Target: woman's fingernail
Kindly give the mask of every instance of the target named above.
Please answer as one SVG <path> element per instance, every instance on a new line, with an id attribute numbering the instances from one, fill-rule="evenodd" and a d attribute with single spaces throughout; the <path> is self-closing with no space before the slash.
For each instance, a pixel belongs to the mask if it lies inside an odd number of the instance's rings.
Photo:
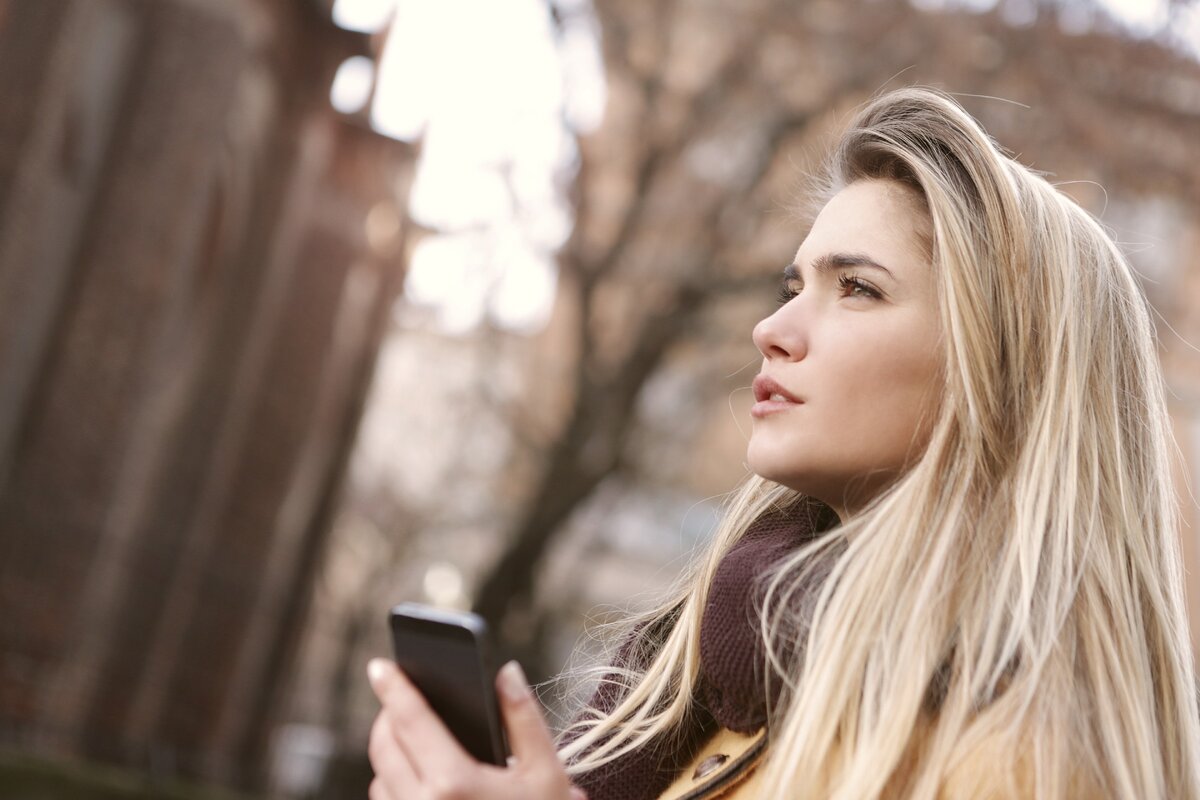
<path id="1" fill-rule="evenodd" d="M 505 664 L 500 671 L 500 689 L 509 701 L 516 702 L 522 700 L 529 695 L 529 690 L 524 673 L 517 661 L 513 660 Z"/>
<path id="2" fill-rule="evenodd" d="M 367 667 L 367 673 L 369 681 L 373 687 L 377 687 L 384 678 L 387 671 L 387 664 L 381 659 L 376 658 L 369 661 Z"/>

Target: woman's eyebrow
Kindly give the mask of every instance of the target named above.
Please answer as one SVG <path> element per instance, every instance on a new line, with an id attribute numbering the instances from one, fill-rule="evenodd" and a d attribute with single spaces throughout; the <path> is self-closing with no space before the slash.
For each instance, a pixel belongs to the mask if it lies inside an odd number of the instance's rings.
<path id="1" fill-rule="evenodd" d="M 842 268 L 859 267 L 866 267 L 881 270 L 895 281 L 895 276 L 891 271 L 868 256 L 861 253 L 829 253 L 816 257 L 812 262 L 813 269 L 820 273 L 832 272 Z M 800 267 L 794 263 L 785 268 L 785 276 L 791 278 L 800 278 Z"/>

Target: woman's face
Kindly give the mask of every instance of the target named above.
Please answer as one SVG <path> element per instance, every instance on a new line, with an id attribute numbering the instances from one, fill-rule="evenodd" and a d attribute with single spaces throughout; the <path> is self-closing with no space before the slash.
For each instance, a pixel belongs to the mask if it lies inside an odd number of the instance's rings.
<path id="1" fill-rule="evenodd" d="M 934 276 L 927 247 L 932 223 L 914 191 L 891 181 L 863 180 L 845 187 L 825 205 L 785 274 L 780 308 L 755 327 L 752 340 L 763 355 L 762 369 L 754 384 L 753 428 L 747 456 L 752 471 L 823 501 L 844 520 L 900 474 L 926 445 L 942 388 L 940 335 Z"/>

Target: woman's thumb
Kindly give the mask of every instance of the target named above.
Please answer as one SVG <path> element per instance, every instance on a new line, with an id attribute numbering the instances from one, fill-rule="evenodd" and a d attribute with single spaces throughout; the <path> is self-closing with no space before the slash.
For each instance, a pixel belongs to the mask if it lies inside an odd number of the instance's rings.
<path id="1" fill-rule="evenodd" d="M 551 736 L 542 717 L 541 711 L 527 683 L 524 673 L 516 661 L 510 661 L 501 668 L 496 680 L 509 742 L 514 755 L 521 764 L 532 765 L 549 760 L 557 763 L 557 757 Z"/>

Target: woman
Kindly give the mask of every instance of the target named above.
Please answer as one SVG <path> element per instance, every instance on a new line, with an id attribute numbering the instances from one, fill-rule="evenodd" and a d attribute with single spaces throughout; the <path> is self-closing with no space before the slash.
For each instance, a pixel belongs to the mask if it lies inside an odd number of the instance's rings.
<path id="1" fill-rule="evenodd" d="M 756 327 L 753 340 L 763 356 L 747 457 L 755 476 L 736 495 L 708 554 L 661 607 L 632 622 L 614 666 L 556 753 L 515 666 L 499 677 L 516 762 L 508 771 L 472 764 L 456 749 L 394 667 L 373 661 L 371 678 L 385 706 L 372 733 L 373 798 L 456 797 L 608 797 L 927 798 L 1040 797 L 1200 798 L 1200 721 L 1185 609 L 1167 418 L 1149 311 L 1126 260 L 1095 220 L 1042 178 L 1005 155 L 957 102 L 935 90 L 905 89 L 879 96 L 859 112 L 829 161 L 820 212 L 784 277 L 780 308 Z M 716 785 L 691 789 L 687 783 L 728 770 Z"/>

